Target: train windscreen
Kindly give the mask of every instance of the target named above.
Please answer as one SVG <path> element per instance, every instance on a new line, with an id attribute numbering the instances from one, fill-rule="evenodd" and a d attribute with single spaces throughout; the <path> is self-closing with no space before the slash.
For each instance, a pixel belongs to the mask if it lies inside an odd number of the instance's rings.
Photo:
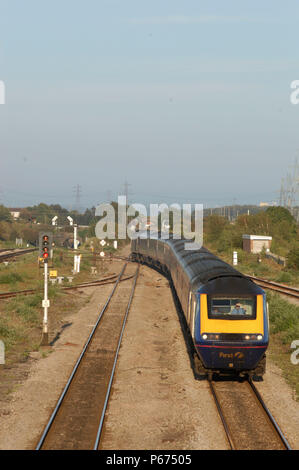
<path id="1" fill-rule="evenodd" d="M 254 296 L 235 297 L 229 296 L 230 297 L 220 296 L 210 296 L 209 301 L 209 318 L 214 318 L 237 319 L 256 319 L 256 300 Z"/>

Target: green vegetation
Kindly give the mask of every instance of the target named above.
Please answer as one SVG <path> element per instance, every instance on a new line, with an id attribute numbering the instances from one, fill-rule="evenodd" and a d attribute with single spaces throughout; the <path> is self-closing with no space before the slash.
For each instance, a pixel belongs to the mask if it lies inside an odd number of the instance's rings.
<path id="1" fill-rule="evenodd" d="M 242 235 L 247 234 L 268 235 L 273 237 L 271 251 L 280 256 L 287 256 L 292 249 L 299 249 L 298 234 L 298 229 L 295 220 L 288 210 L 282 207 L 270 207 L 266 210 L 252 215 L 240 215 L 234 222 L 230 222 L 222 216 L 216 215 L 212 215 L 205 218 L 204 223 L 204 238 L 205 244 L 210 244 L 220 253 L 224 253 L 236 249 L 242 248 Z"/>
<path id="2" fill-rule="evenodd" d="M 11 222 L 12 220 L 12 218 L 10 212 L 7 208 L 2 205 L 0 205 L 0 221 Z"/>
<path id="3" fill-rule="evenodd" d="M 294 285 L 299 284 L 299 241 L 298 237 L 299 231 L 295 220 L 288 210 L 282 207 L 270 207 L 266 210 L 250 215 L 241 215 L 234 222 L 230 222 L 222 216 L 216 215 L 211 215 L 204 218 L 204 244 L 213 252 L 229 263 L 231 263 L 233 251 L 238 251 L 238 269 L 243 272 L 248 274 L 262 277 L 279 282 L 286 282 Z M 267 259 L 264 251 L 259 255 L 247 253 L 242 250 L 242 234 L 248 234 L 267 235 L 272 236 L 272 240 L 271 251 L 276 254 L 287 258 L 287 266 L 284 267 L 271 260 Z"/>
<path id="4" fill-rule="evenodd" d="M 36 252 L 18 258 L 13 262 L 9 262 L 8 266 L 0 263 L 0 292 L 7 292 L 28 289 L 36 289 L 36 294 L 25 296 L 20 296 L 0 302 L 0 339 L 4 340 L 9 364 L 26 358 L 30 351 L 38 350 L 41 337 L 42 318 L 43 312 L 42 308 L 43 288 L 43 269 L 38 264 L 38 256 Z M 79 295 L 73 290 L 69 296 L 69 291 L 63 291 L 60 285 L 49 283 L 48 290 L 51 306 L 51 318 L 58 318 L 58 324 L 60 325 L 61 316 L 73 312 L 82 305 Z M 91 266 L 96 265 L 98 273 L 97 278 L 104 276 L 107 270 L 106 263 L 92 252 L 89 245 L 93 241 L 97 252 L 104 249 L 99 245 L 99 239 L 90 239 L 77 252 L 82 254 L 80 269 L 80 273 L 75 275 L 73 283 L 79 284 L 96 278 L 91 273 Z M 58 276 L 65 277 L 64 285 L 68 285 L 67 276 L 73 277 L 72 271 L 74 263 L 74 252 L 65 248 L 55 247 L 53 261 L 49 260 L 49 270 L 58 270 Z M 111 246 L 106 246 L 103 251 L 110 252 L 116 252 Z"/>
<path id="5" fill-rule="evenodd" d="M 17 341 L 22 339 L 22 330 L 21 332 L 19 328 L 17 328 L 10 324 L 10 322 L 6 319 L 1 316 L 0 317 L 0 338 L 4 341 L 7 353 L 8 352 L 9 352 L 11 347 L 15 344 L 16 344 Z"/>
<path id="6" fill-rule="evenodd" d="M 0 221 L 0 239 L 2 248 L 10 248 L 15 245 L 16 238 L 22 238 L 25 243 L 29 243 L 35 245 L 38 238 L 38 231 L 44 229 L 44 226 L 32 225 L 32 226 L 23 222 L 4 221 Z"/>
<path id="7" fill-rule="evenodd" d="M 97 278 L 103 277 L 107 271 L 107 265 L 99 255 L 100 250 L 111 254 L 115 252 L 111 242 L 103 248 L 95 236 L 95 226 L 100 217 L 94 217 L 94 209 L 87 209 L 83 215 L 74 211 L 70 212 L 58 205 L 48 206 L 44 203 L 37 206 L 20 209 L 21 214 L 19 220 L 13 220 L 7 208 L 0 206 L 0 248 L 5 249 L 15 246 L 15 238 L 23 238 L 23 245 L 29 243 L 35 245 L 40 231 L 45 230 L 55 231 L 56 243 L 53 260 L 49 260 L 49 270 L 58 270 L 58 276 L 64 277 L 63 285 L 68 285 L 68 277 L 73 277 L 73 284 L 79 284 L 96 278 L 91 273 L 91 266 L 97 266 Z M 34 289 L 36 294 L 8 299 L 0 301 L 0 339 L 4 341 L 6 364 L 1 370 L 2 385 L 6 380 L 11 381 L 5 371 L 15 363 L 26 360 L 31 352 L 39 351 L 42 331 L 43 270 L 38 261 L 38 252 L 13 259 L 8 259 L 8 266 L 0 262 L 0 292 L 8 292 L 29 289 Z M 54 335 L 61 330 L 61 320 L 65 320 L 69 314 L 77 311 L 90 299 L 75 291 L 62 290 L 61 285 L 49 283 L 49 296 L 51 304 L 49 314 L 49 331 Z M 81 254 L 80 273 L 74 276 L 72 272 L 74 265 L 74 251 L 61 246 L 64 240 L 73 236 L 73 227 L 70 227 L 66 219 L 69 214 L 80 227 L 78 233 L 82 243 L 76 254 Z M 65 226 L 55 228 L 49 225 L 55 214 L 59 216 L 58 222 Z M 39 355 L 44 357 L 46 353 L 40 350 Z M 126 244 L 126 239 L 118 245 Z"/>
<path id="8" fill-rule="evenodd" d="M 43 313 L 42 305 L 43 293 L 43 269 L 38 267 L 36 252 L 18 260 L 14 263 L 10 263 L 7 267 L 0 263 L 0 291 L 5 292 L 32 288 L 37 290 L 35 294 L 26 296 L 19 296 L 0 302 L 0 339 L 4 341 L 6 350 L 6 365 L 26 359 L 31 351 L 37 351 L 40 345 Z M 51 307 L 51 329 L 60 328 L 61 317 L 80 308 L 83 302 L 78 294 L 72 290 L 70 296 L 68 291 L 63 291 L 59 285 L 53 285 L 49 284 L 48 291 Z M 55 250 L 54 263 L 55 269 L 58 269 L 58 275 L 71 276 L 71 270 L 73 266 L 73 257 L 69 250 Z M 77 274 L 74 282 L 79 283 L 93 278 L 90 273 L 90 261 L 85 254 L 81 264 L 81 272 Z"/>
<path id="9" fill-rule="evenodd" d="M 76 211 L 69 211 L 58 204 L 54 205 L 49 205 L 42 203 L 38 205 L 19 209 L 20 216 L 17 220 L 13 220 L 9 209 L 0 204 L 0 236 L 1 248 L 14 246 L 16 238 L 22 238 L 24 243 L 35 245 L 38 239 L 38 233 L 42 230 L 53 230 L 51 223 L 54 216 L 58 216 L 58 224 L 64 227 L 63 232 L 73 233 L 73 227 L 69 226 L 67 219 L 68 215 L 72 217 L 76 224 L 86 227 L 79 229 L 79 235 L 83 240 L 89 233 L 89 226 L 92 225 L 94 227 L 98 218 L 95 218 L 95 208 L 88 209 L 82 214 Z M 91 235 L 94 236 L 94 230 Z"/>
<path id="10" fill-rule="evenodd" d="M 17 272 L 10 272 L 8 273 L 4 273 L 0 274 L 0 284 L 15 284 L 24 280 L 23 276 Z"/>
<path id="11" fill-rule="evenodd" d="M 277 278 L 276 277 L 277 282 L 284 283 L 291 283 L 293 279 L 293 277 L 291 273 L 289 272 L 281 271 L 281 272 Z"/>
<path id="12" fill-rule="evenodd" d="M 54 232 L 54 240 L 57 247 L 62 246 L 66 239 L 72 240 L 73 236 L 73 228 L 67 220 L 68 216 L 72 217 L 74 221 L 78 226 L 78 235 L 82 245 L 86 239 L 89 239 L 88 247 L 91 237 L 96 248 L 98 240 L 95 235 L 95 229 L 97 222 L 107 214 L 104 213 L 102 217 L 95 216 L 95 207 L 85 210 L 84 214 L 74 211 L 69 211 L 59 205 L 49 205 L 42 203 L 38 205 L 19 209 L 20 215 L 19 220 L 13 220 L 9 210 L 3 206 L 0 206 L 0 248 L 10 248 L 15 245 L 16 238 L 23 239 L 23 248 L 27 243 L 36 246 L 40 231 L 45 230 L 49 230 Z M 115 212 L 115 232 L 116 238 L 118 231 L 118 204 L 115 202 L 110 202 Z M 58 223 L 59 227 L 54 229 L 51 223 L 54 216 L 58 216 Z M 126 244 L 129 240 L 119 240 L 119 246 Z M 134 218 L 133 216 L 128 218 L 129 220 Z"/>
<path id="13" fill-rule="evenodd" d="M 8 366 L 16 362 L 25 360 L 28 356 L 30 352 L 39 350 L 42 331 L 42 322 L 43 312 L 41 306 L 43 296 L 41 293 L 25 296 L 21 296 L 1 302 L 0 307 L 0 338 L 5 342 L 6 364 Z M 70 295 L 56 287 L 49 288 L 49 296 L 51 303 L 50 325 L 52 330 L 59 329 L 61 320 L 70 312 L 74 313 L 78 309 L 84 304 L 77 293 Z"/>
<path id="14" fill-rule="evenodd" d="M 296 269 L 299 270 L 299 246 L 296 246 L 291 249 L 288 254 L 288 259 L 287 264 L 288 268 L 292 269 Z"/>
<path id="15" fill-rule="evenodd" d="M 21 211 L 21 220 L 28 222 L 33 222 L 43 224 L 50 224 L 54 216 L 58 216 L 60 220 L 64 223 L 68 224 L 67 217 L 70 216 L 75 220 L 77 224 L 82 225 L 88 226 L 94 217 L 95 208 L 87 209 L 85 210 L 84 214 L 80 214 L 80 213 L 74 210 L 70 211 L 57 204 L 52 205 L 48 205 L 44 203 L 40 203 L 40 204 L 30 207 L 23 208 Z"/>
<path id="16" fill-rule="evenodd" d="M 299 306 L 291 303 L 285 300 L 280 296 L 276 293 L 268 292 L 267 297 L 269 305 L 270 316 L 271 326 L 271 333 L 278 334 L 283 344 L 289 344 L 295 339 L 299 339 Z"/>
<path id="17" fill-rule="evenodd" d="M 299 398 L 299 365 L 292 364 L 290 358 L 293 351 L 290 347 L 293 340 L 299 339 L 299 306 L 291 303 L 283 299 L 277 293 L 268 292 L 267 295 L 269 307 L 270 327 L 270 342 L 267 354 L 281 369 L 286 380 L 296 392 L 297 401 Z"/>

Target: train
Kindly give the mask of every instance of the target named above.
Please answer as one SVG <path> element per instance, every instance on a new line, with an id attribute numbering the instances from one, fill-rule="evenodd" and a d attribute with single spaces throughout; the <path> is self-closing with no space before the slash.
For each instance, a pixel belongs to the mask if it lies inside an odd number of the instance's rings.
<path id="1" fill-rule="evenodd" d="M 269 340 L 269 323 L 267 299 L 265 291 L 236 269 L 216 256 L 204 247 L 196 250 L 185 249 L 185 244 L 191 240 L 169 238 L 167 239 L 160 233 L 139 232 L 131 243 L 131 259 L 156 269 L 163 274 L 170 280 L 190 338 L 192 349 L 191 359 L 195 377 L 200 378 L 234 374 L 241 377 L 249 376 L 254 380 L 261 380 L 266 370 L 266 352 Z"/>

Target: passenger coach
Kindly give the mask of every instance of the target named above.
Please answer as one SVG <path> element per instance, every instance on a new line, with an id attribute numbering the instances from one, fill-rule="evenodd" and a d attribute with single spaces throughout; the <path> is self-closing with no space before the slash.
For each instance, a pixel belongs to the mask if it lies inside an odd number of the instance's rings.
<path id="1" fill-rule="evenodd" d="M 185 244 L 188 240 L 161 239 L 159 234 L 149 236 L 145 233 L 140 233 L 138 238 L 132 241 L 131 250 L 133 260 L 147 264 L 158 269 L 171 279 L 191 334 L 194 348 L 194 368 L 197 375 L 202 376 L 213 373 L 226 374 L 232 372 L 242 375 L 247 374 L 253 377 L 260 377 L 264 374 L 266 362 L 265 354 L 268 344 L 269 329 L 266 296 L 265 292 L 252 281 L 203 247 L 198 250 L 185 250 Z"/>

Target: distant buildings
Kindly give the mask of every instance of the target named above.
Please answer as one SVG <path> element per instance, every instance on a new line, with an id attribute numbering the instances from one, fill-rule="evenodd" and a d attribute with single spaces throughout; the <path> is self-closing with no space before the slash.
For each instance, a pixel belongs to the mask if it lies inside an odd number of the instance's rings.
<path id="1" fill-rule="evenodd" d="M 18 220 L 20 218 L 21 212 L 22 209 L 20 208 L 9 208 L 10 213 L 14 220 Z"/>
<path id="2" fill-rule="evenodd" d="M 277 206 L 277 203 L 275 202 L 270 202 L 272 203 L 266 202 L 260 202 L 259 205 L 261 207 L 266 207 Z"/>

